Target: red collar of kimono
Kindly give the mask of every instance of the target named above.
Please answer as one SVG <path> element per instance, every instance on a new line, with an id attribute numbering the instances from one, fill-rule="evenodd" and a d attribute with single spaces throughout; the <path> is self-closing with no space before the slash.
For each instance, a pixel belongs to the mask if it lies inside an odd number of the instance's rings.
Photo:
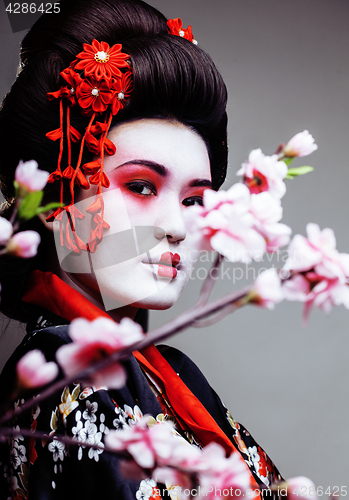
<path id="1" fill-rule="evenodd" d="M 141 352 L 137 351 L 133 353 L 139 364 L 157 383 L 179 419 L 179 423 L 183 422 L 198 438 L 202 444 L 206 445 L 213 441 L 222 445 L 228 454 L 237 453 L 246 466 L 250 470 L 242 457 L 229 439 L 202 404 L 178 376 L 154 345 L 151 345 Z M 69 321 L 79 317 L 83 317 L 91 321 L 100 316 L 110 318 L 108 314 L 89 302 L 86 298 L 67 284 L 54 274 L 49 272 L 35 271 L 30 276 L 27 288 L 22 300 L 41 307 Z M 251 472 L 251 488 L 259 488 Z"/>

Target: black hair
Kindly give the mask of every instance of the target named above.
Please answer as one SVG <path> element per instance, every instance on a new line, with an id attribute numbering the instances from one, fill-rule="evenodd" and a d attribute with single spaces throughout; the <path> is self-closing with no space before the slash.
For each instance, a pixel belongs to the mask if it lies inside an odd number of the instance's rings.
<path id="1" fill-rule="evenodd" d="M 82 49 L 83 43 L 91 43 L 93 39 L 106 42 L 111 46 L 121 42 L 123 51 L 130 55 L 133 72 L 134 89 L 128 102 L 114 119 L 112 125 L 122 121 L 139 118 L 161 117 L 174 119 L 195 129 L 202 137 L 207 145 L 210 158 L 213 187 L 218 190 L 225 178 L 227 165 L 226 112 L 227 92 L 221 76 L 208 54 L 188 40 L 168 33 L 167 20 L 160 12 L 140 0 L 60 0 L 60 14 L 44 14 L 34 25 L 23 40 L 21 50 L 21 70 L 9 93 L 4 99 L 0 115 L 0 171 L 1 191 L 9 201 L 13 195 L 14 171 L 19 161 L 35 159 L 41 169 L 51 172 L 56 170 L 59 146 L 45 137 L 46 133 L 59 127 L 59 102 L 48 100 L 47 93 L 58 90 L 61 85 L 60 72 L 68 66 Z M 89 119 L 81 115 L 80 107 L 72 107 L 71 124 L 83 134 Z M 58 198 L 55 185 L 60 183 L 54 183 L 47 186 L 46 199 Z M 91 161 L 91 153 L 86 152 L 83 162 Z M 72 153 L 75 164 L 78 151 L 77 145 Z M 2 272 L 0 268 L 0 282 L 3 282 Z M 62 162 L 62 170 L 68 165 Z"/>

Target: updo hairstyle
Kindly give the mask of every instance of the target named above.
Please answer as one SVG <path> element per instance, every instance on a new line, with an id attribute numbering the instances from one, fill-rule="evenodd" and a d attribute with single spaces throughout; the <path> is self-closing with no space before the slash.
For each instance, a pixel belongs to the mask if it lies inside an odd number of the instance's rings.
<path id="1" fill-rule="evenodd" d="M 195 129 L 206 143 L 210 157 L 213 186 L 217 190 L 225 180 L 227 166 L 226 113 L 226 88 L 220 74 L 209 56 L 200 47 L 185 39 L 168 33 L 167 20 L 160 12 L 140 0 L 60 0 L 60 14 L 43 14 L 24 38 L 21 49 L 21 67 L 18 77 L 3 102 L 0 114 L 0 189 L 10 204 L 13 197 L 13 182 L 15 169 L 20 160 L 37 160 L 40 169 L 52 172 L 56 169 L 59 150 L 59 141 L 54 142 L 46 138 L 46 133 L 59 127 L 59 100 L 49 101 L 46 93 L 58 90 L 62 83 L 60 75 L 83 49 L 83 43 L 91 43 L 93 39 L 106 42 L 111 45 L 122 43 L 122 51 L 130 55 L 134 84 L 134 89 L 124 108 L 114 118 L 112 126 L 124 121 L 142 118 L 163 118 L 174 119 Z M 44 241 L 37 257 L 29 261 L 9 259 L 0 264 L 0 282 L 3 288 L 1 305 L 8 315 L 15 315 L 11 311 L 21 294 L 28 274 L 33 268 L 44 268 L 45 257 L 45 246 Z M 71 110 L 71 124 L 83 134 L 90 118 L 82 116 L 80 106 L 73 106 Z M 54 182 L 45 188 L 45 202 L 58 201 L 59 182 Z M 35 228 L 45 240 L 43 225 L 36 220 L 30 222 L 26 228 Z M 72 165 L 76 164 L 80 145 L 72 143 Z M 85 148 L 82 164 L 93 160 L 92 154 Z M 66 156 L 63 154 L 62 171 L 68 166 Z M 6 299 L 7 293 L 12 293 L 10 301 Z M 22 281 L 19 286 L 16 276 Z"/>

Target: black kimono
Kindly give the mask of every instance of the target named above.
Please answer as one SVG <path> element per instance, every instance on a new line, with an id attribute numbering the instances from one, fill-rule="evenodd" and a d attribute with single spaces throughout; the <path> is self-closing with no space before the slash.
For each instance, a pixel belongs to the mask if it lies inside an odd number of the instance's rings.
<path id="1" fill-rule="evenodd" d="M 56 439 L 49 441 L 25 437 L 20 435 L 1 445 L 1 499 L 59 499 L 72 498 L 85 500 L 90 499 L 151 500 L 157 498 L 159 488 L 153 479 L 138 481 L 125 479 L 119 469 L 119 457 L 103 450 L 104 437 L 110 430 L 121 429 L 131 425 L 145 414 L 151 415 L 155 421 L 171 419 L 160 396 L 133 356 L 125 365 L 128 377 L 126 386 L 120 390 L 109 390 L 103 387 L 81 387 L 78 383 L 66 388 L 59 394 L 55 394 L 47 400 L 20 416 L 12 425 L 16 429 L 25 428 L 42 432 L 48 435 L 61 434 L 75 438 L 76 445 L 67 445 Z M 243 426 L 235 422 L 195 364 L 181 352 L 173 348 L 163 346 L 158 349 L 183 381 L 206 408 L 245 460 L 258 485 L 267 488 L 273 481 L 282 479 L 277 469 Z M 48 312 L 28 328 L 28 333 L 5 367 L 0 380 L 1 400 L 4 401 L 16 376 L 16 362 L 29 350 L 40 349 L 48 361 L 55 360 L 55 353 L 60 346 L 70 341 L 67 321 Z M 195 436 L 187 432 L 183 436 L 194 445 L 200 446 Z M 100 448 L 86 447 L 83 443 L 96 444 Z M 168 494 L 175 500 L 174 492 L 169 488 Z"/>

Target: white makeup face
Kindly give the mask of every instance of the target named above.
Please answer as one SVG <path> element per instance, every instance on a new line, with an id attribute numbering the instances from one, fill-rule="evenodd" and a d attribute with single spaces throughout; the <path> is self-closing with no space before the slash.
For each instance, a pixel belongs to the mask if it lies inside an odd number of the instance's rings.
<path id="1" fill-rule="evenodd" d="M 143 119 L 121 124 L 112 129 L 108 137 L 116 145 L 116 154 L 105 158 L 104 170 L 110 181 L 110 187 L 103 191 L 105 209 L 104 218 L 110 226 L 96 252 L 91 257 L 94 273 L 89 278 L 80 274 L 73 275 L 74 282 L 80 279 L 83 290 L 96 298 L 100 293 L 106 310 L 131 304 L 136 307 L 155 309 L 164 309 L 172 306 L 179 297 L 188 280 L 197 256 L 187 235 L 183 216 L 188 207 L 202 202 L 203 191 L 209 187 L 211 182 L 210 165 L 207 149 L 203 140 L 197 133 L 180 123 L 164 119 Z M 118 240 L 108 236 L 137 230 L 143 226 L 151 228 L 149 252 L 113 260 Z M 92 201 L 91 189 L 82 193 L 78 201 Z M 104 267 L 107 260 L 108 266 Z"/>

